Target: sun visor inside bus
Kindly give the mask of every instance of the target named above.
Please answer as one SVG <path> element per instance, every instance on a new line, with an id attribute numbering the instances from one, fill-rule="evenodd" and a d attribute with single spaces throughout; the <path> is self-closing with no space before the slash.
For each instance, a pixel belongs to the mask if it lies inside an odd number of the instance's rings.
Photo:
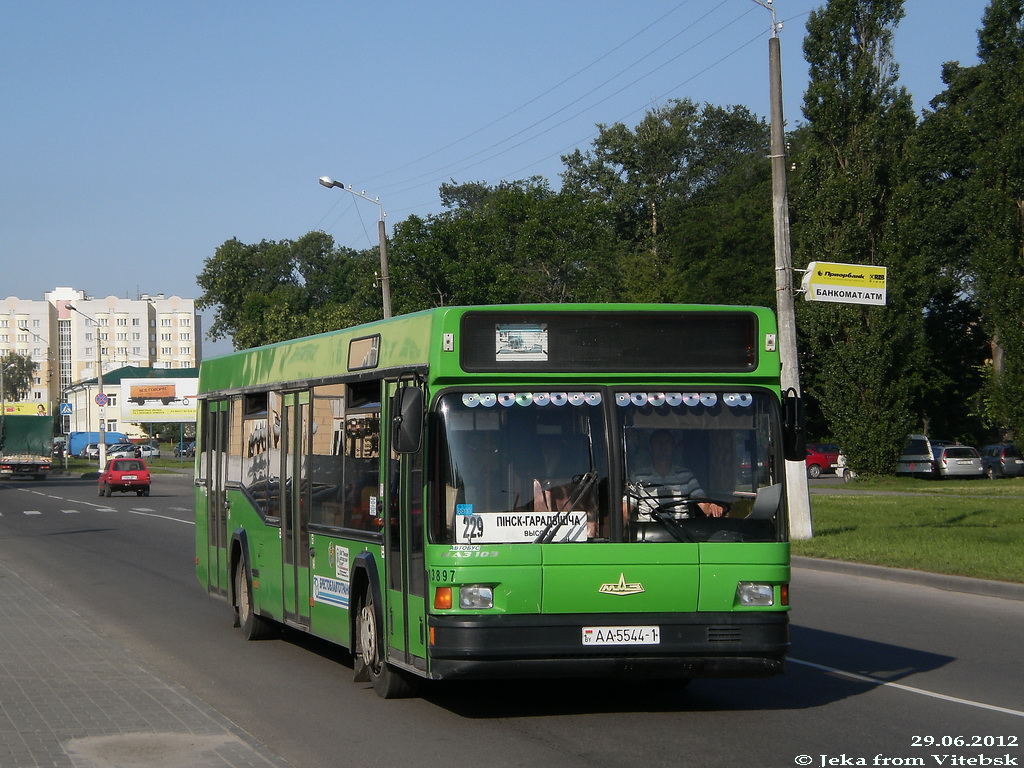
<path id="1" fill-rule="evenodd" d="M 568 372 L 580 370 L 694 372 L 750 372 L 757 368 L 758 319 L 755 314 L 747 312 L 661 312 L 609 313 L 569 312 L 550 313 L 525 312 L 468 312 L 462 318 L 460 353 L 461 367 L 468 372 L 519 371 Z"/>

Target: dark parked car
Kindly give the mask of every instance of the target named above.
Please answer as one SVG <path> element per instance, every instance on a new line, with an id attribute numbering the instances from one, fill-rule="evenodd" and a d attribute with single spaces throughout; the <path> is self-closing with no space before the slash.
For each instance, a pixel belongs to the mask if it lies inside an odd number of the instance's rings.
<path id="1" fill-rule="evenodd" d="M 195 455 L 195 441 L 182 441 L 175 445 L 173 450 L 175 457 L 179 457 L 183 456 L 187 457 L 191 457 Z"/>
<path id="2" fill-rule="evenodd" d="M 808 443 L 806 447 L 807 451 L 806 461 L 807 473 L 810 478 L 817 478 L 826 473 L 835 473 L 839 465 L 840 448 L 836 445 L 827 443 Z"/>
<path id="3" fill-rule="evenodd" d="M 986 446 L 981 449 L 981 455 L 984 474 L 991 479 L 1002 477 L 1015 477 L 1024 476 L 1024 458 L 1013 443 L 1006 444 L 995 444 Z"/>
<path id="4" fill-rule="evenodd" d="M 106 468 L 99 474 L 98 487 L 99 495 L 108 497 L 115 491 L 128 493 L 134 492 L 139 496 L 149 496 L 151 480 L 148 467 L 143 459 L 137 458 L 114 458 L 107 461 Z"/>

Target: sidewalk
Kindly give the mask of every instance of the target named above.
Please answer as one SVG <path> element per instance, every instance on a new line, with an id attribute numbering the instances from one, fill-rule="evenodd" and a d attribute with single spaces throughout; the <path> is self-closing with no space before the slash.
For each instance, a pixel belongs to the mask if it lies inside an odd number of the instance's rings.
<path id="1" fill-rule="evenodd" d="M 56 604 L 0 562 L 0 766 L 7 768 L 284 768 L 290 766 L 187 691 L 157 677 L 154 671 L 113 641 L 96 633 L 81 616 Z"/>

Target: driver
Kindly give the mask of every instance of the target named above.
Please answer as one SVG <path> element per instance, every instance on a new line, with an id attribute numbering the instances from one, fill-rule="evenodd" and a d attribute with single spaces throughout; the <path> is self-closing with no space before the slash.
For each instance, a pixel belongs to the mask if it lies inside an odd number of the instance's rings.
<path id="1" fill-rule="evenodd" d="M 685 499 L 699 499 L 707 497 L 694 474 L 687 468 L 673 461 L 674 442 L 671 431 L 664 429 L 658 429 L 652 434 L 649 441 L 650 451 L 650 463 L 632 472 L 629 480 L 648 487 L 634 500 L 639 514 L 648 515 L 662 504 Z M 695 503 L 704 514 L 710 517 L 722 517 L 725 513 L 725 507 L 713 501 L 700 501 Z M 671 508 L 666 511 L 677 512 L 677 508 Z"/>

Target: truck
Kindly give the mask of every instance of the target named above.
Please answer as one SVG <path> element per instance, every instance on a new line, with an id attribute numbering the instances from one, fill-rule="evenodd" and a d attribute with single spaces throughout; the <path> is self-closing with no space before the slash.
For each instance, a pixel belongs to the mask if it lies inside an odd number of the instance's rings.
<path id="1" fill-rule="evenodd" d="M 52 468 L 52 447 L 54 423 L 52 416 L 24 415 L 12 415 L 3 417 L 0 438 L 0 477 L 5 478 L 20 476 L 31 476 L 38 480 L 43 480 Z"/>
<path id="2" fill-rule="evenodd" d="M 66 448 L 69 456 L 81 456 L 89 444 L 98 443 L 100 438 L 100 433 L 97 431 L 78 431 L 69 433 Z M 104 431 L 104 442 L 108 445 L 131 442 L 128 436 L 122 432 L 112 431 Z"/>
<path id="3" fill-rule="evenodd" d="M 140 405 L 144 405 L 149 401 L 159 400 L 165 406 L 180 400 L 176 395 L 176 385 L 172 382 L 149 384 L 130 384 L 129 402 L 134 402 Z M 187 398 L 183 402 L 188 405 Z"/>

